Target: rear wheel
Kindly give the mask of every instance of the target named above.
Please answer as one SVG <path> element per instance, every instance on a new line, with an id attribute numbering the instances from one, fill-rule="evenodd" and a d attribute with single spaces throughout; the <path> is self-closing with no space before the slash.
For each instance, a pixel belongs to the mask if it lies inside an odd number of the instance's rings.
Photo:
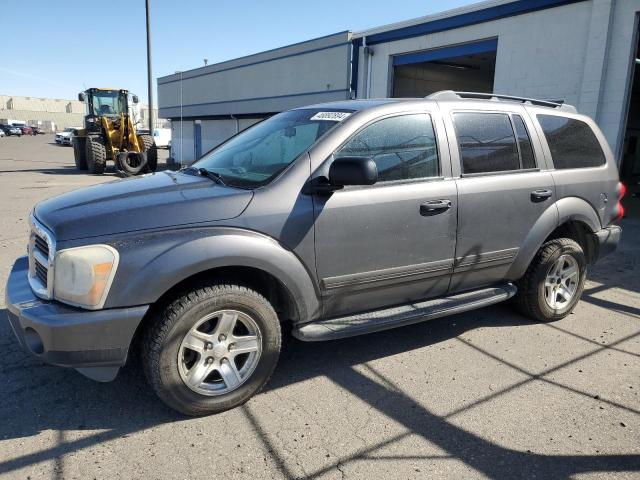
<path id="1" fill-rule="evenodd" d="M 88 168 L 87 164 L 86 149 L 86 137 L 74 137 L 72 141 L 73 145 L 74 153 L 74 159 L 76 167 L 80 170 L 87 170 Z"/>
<path id="2" fill-rule="evenodd" d="M 106 158 L 107 160 L 106 149 L 103 139 L 98 136 L 86 136 L 86 161 L 88 169 L 92 174 L 100 175 L 104 173 L 106 168 Z"/>
<path id="3" fill-rule="evenodd" d="M 152 136 L 148 135 L 140 135 L 138 138 L 142 140 L 147 158 L 146 171 L 149 172 L 155 172 L 157 169 L 157 146 L 156 146 Z"/>
<path id="4" fill-rule="evenodd" d="M 584 252 L 578 243 L 571 239 L 564 238 L 547 241 L 541 248 L 532 262 L 523 278 L 517 282 L 518 292 L 514 298 L 515 305 L 524 314 L 537 321 L 548 322 L 562 319 L 572 312 L 581 297 L 586 277 L 586 262 Z"/>
<path id="5" fill-rule="evenodd" d="M 169 406 L 187 415 L 203 415 L 221 412 L 241 405 L 260 390 L 268 380 L 277 364 L 281 343 L 281 332 L 278 318 L 270 303 L 262 296 L 253 290 L 237 285 L 210 283 L 198 287 L 179 296 L 165 307 L 146 331 L 143 340 L 143 364 L 149 383 L 161 399 Z"/>

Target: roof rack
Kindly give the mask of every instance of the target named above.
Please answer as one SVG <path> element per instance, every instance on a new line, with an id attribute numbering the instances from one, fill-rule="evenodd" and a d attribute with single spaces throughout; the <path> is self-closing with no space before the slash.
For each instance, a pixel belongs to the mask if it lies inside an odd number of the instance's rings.
<path id="1" fill-rule="evenodd" d="M 463 92 L 448 90 L 442 90 L 434 93 L 424 98 L 432 100 L 449 100 L 472 99 L 501 100 L 517 102 L 527 104 L 552 108 L 556 108 L 560 110 L 572 113 L 578 113 L 574 106 L 567 104 L 562 101 L 557 101 L 541 100 L 523 97 L 505 95 L 489 93 L 471 92 Z"/>

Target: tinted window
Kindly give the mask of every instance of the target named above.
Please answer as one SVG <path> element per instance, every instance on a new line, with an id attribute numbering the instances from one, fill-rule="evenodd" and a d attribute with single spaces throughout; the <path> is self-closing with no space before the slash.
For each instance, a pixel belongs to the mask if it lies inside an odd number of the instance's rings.
<path id="1" fill-rule="evenodd" d="M 520 169 L 520 164 L 517 145 L 510 119 L 508 114 L 494 113 L 457 113 L 453 115 L 455 129 L 459 145 L 463 173 L 479 173 L 515 170 Z"/>
<path id="2" fill-rule="evenodd" d="M 416 114 L 391 117 L 377 121 L 353 136 L 336 154 L 336 158 L 348 156 L 359 156 L 370 157 L 377 163 L 379 181 L 388 181 L 439 176 L 438 157 L 434 129 L 431 121 L 431 117 L 427 114 Z"/>
<path id="3" fill-rule="evenodd" d="M 513 123 L 518 142 L 523 169 L 531 169 L 536 167 L 532 146 L 526 127 L 520 115 L 512 115 Z"/>
<path id="4" fill-rule="evenodd" d="M 554 115 L 537 115 L 550 149 L 553 162 L 556 169 L 582 168 L 599 166 L 605 164 L 605 156 L 598 141 L 590 127 L 582 121 Z"/>

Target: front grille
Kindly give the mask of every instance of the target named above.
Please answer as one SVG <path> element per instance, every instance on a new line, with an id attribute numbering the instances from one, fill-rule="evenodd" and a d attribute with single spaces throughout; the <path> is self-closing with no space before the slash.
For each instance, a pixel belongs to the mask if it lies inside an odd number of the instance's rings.
<path id="1" fill-rule="evenodd" d="M 31 287 L 35 294 L 43 298 L 48 299 L 52 298 L 52 286 L 53 260 L 55 252 L 55 242 L 52 236 L 45 227 L 40 224 L 31 215 L 31 229 L 28 252 L 29 254 L 29 282 Z"/>
<path id="2" fill-rule="evenodd" d="M 34 245 L 37 250 L 46 258 L 50 257 L 49 256 L 49 247 L 47 241 L 43 238 L 36 234 L 34 238 Z"/>
<path id="3" fill-rule="evenodd" d="M 48 268 L 42 265 L 37 261 L 35 263 L 35 272 L 36 276 L 42 283 L 45 288 L 48 286 Z"/>

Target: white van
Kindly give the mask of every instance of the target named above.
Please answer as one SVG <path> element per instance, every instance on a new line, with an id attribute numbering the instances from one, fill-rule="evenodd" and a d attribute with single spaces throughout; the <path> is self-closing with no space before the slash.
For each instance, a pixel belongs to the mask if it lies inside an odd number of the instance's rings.
<path id="1" fill-rule="evenodd" d="M 157 128 L 153 130 L 153 138 L 157 147 L 160 148 L 164 148 L 169 149 L 171 145 L 171 129 L 167 128 Z"/>

